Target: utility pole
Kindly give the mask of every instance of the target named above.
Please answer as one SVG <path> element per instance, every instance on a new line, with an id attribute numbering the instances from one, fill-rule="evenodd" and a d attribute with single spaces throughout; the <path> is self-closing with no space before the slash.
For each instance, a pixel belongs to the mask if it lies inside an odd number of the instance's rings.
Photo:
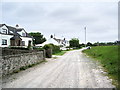
<path id="1" fill-rule="evenodd" d="M 85 30 L 85 48 L 86 46 L 86 27 L 84 28 Z"/>

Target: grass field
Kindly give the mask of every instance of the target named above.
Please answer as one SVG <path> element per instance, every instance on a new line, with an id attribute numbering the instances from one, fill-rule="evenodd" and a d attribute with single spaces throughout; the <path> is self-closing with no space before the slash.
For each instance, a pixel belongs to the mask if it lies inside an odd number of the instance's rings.
<path id="1" fill-rule="evenodd" d="M 96 59 L 95 60 L 99 61 L 104 68 L 107 73 L 108 71 L 108 76 L 113 79 L 113 85 L 114 83 L 117 87 L 118 75 L 118 46 L 95 46 L 97 47 L 93 47 L 90 49 L 84 50 L 83 52 L 87 54 L 87 55 L 92 57 Z"/>

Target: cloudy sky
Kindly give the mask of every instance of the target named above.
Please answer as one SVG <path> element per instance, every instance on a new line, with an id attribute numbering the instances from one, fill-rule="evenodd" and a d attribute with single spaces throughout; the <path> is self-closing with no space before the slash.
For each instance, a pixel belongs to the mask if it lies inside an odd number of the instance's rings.
<path id="1" fill-rule="evenodd" d="M 86 25 L 87 29 L 87 43 L 88 41 L 93 42 L 97 42 L 97 41 L 101 42 L 114 41 L 118 40 L 118 2 L 93 2 L 69 2 L 25 2 L 21 1 L 23 2 L 2 2 L 2 19 L 0 19 L 2 23 L 4 23 L 8 25 L 14 26 L 17 24 L 21 27 L 26 28 L 24 29 L 28 32 L 40 32 L 48 39 L 51 34 L 55 34 L 56 37 L 60 38 L 64 38 L 64 37 L 69 40 L 69 39 L 74 38 L 79 38 L 81 43 L 85 41 L 85 32 L 84 28 Z"/>

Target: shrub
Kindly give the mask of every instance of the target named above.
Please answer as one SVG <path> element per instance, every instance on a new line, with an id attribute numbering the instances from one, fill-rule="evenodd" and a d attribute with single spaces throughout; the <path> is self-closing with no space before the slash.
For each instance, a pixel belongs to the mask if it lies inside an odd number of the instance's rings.
<path id="1" fill-rule="evenodd" d="M 54 54 L 61 51 L 59 46 L 54 45 L 52 49 L 53 50 L 53 54 Z"/>
<path id="2" fill-rule="evenodd" d="M 70 47 L 79 47 L 79 39 L 75 38 L 74 38 L 69 41 L 70 45 Z"/>
<path id="3" fill-rule="evenodd" d="M 43 48 L 46 50 L 51 49 L 52 49 L 52 53 L 54 54 L 61 51 L 60 48 L 61 47 L 53 44 L 46 44 L 46 46 L 45 44 Z"/>
<path id="4" fill-rule="evenodd" d="M 51 44 L 47 44 L 42 47 L 46 50 L 51 49 L 52 49 L 52 45 Z"/>

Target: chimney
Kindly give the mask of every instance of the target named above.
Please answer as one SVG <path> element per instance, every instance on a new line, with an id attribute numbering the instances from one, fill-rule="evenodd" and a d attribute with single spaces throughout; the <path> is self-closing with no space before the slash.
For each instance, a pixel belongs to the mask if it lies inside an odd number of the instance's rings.
<path id="1" fill-rule="evenodd" d="M 19 27 L 18 23 L 17 25 L 16 23 L 16 27 Z"/>
<path id="2" fill-rule="evenodd" d="M 53 35 L 49 36 L 52 38 L 53 38 Z"/>

